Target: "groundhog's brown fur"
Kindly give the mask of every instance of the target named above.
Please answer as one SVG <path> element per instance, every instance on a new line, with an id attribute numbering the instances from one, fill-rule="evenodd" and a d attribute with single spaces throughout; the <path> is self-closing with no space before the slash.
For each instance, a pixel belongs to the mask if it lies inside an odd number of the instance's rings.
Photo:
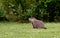
<path id="1" fill-rule="evenodd" d="M 37 20 L 36 18 L 29 18 L 29 20 L 32 24 L 33 28 L 42 28 L 46 29 L 45 25 L 44 24 L 41 20 Z"/>

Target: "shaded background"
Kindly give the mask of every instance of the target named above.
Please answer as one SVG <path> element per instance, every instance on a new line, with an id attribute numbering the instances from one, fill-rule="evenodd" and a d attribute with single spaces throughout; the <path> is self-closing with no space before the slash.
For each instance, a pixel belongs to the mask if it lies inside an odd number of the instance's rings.
<path id="1" fill-rule="evenodd" d="M 0 0 L 0 21 L 7 21 L 20 22 L 28 22 L 28 18 L 32 16 L 33 17 L 38 18 L 36 19 L 42 20 L 46 22 L 60 22 L 60 0 Z"/>

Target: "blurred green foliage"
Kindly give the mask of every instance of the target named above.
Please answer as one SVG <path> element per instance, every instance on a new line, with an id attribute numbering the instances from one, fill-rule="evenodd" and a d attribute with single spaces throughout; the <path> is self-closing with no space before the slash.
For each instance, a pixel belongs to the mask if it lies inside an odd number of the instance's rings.
<path id="1" fill-rule="evenodd" d="M 49 21 L 49 22 L 52 22 L 52 21 L 60 21 L 60 0 L 0 0 L 0 21 L 8 20 L 7 21 L 20 21 L 20 22 L 27 22 L 29 17 L 34 17 L 38 19 L 40 19 L 44 21 Z M 3 19 L 3 20 L 2 19 Z"/>

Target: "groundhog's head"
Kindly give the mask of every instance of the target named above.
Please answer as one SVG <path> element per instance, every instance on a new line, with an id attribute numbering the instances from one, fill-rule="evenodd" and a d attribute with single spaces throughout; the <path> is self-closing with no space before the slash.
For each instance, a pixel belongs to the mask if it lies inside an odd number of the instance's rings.
<path id="1" fill-rule="evenodd" d="M 33 17 L 28 19 L 30 20 L 28 21 L 32 22 L 37 19 Z"/>

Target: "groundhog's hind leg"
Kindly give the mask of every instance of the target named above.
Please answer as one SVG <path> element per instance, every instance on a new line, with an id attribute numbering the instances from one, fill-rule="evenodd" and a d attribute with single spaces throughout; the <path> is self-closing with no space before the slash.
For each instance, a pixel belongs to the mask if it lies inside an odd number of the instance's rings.
<path id="1" fill-rule="evenodd" d="M 48 29 L 46 27 L 43 29 Z"/>
<path id="2" fill-rule="evenodd" d="M 44 29 L 48 29 L 46 27 L 42 27 Z"/>

